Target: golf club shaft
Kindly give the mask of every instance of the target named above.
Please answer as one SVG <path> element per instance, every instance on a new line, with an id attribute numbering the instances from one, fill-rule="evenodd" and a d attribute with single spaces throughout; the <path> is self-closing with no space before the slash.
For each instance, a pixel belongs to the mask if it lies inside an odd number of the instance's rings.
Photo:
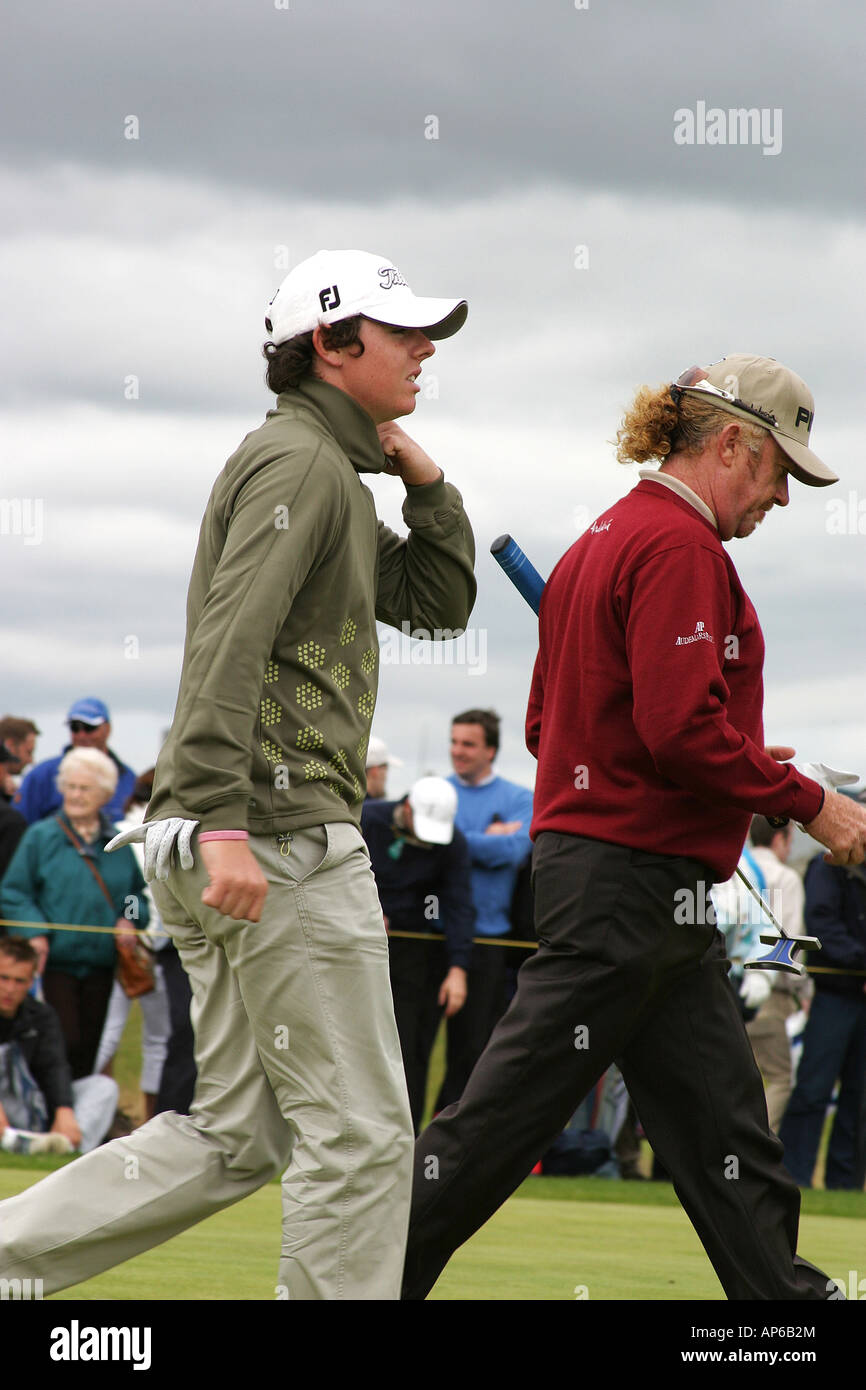
<path id="1" fill-rule="evenodd" d="M 796 939 L 789 936 L 783 929 L 765 900 L 741 869 L 737 866 L 735 873 L 748 890 L 751 895 L 758 904 L 775 929 L 779 932 L 780 936 L 786 940 Z"/>

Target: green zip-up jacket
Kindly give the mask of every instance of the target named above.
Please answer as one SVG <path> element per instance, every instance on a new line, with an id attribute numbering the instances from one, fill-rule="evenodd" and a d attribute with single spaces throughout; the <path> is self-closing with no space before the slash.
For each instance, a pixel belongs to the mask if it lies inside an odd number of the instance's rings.
<path id="1" fill-rule="evenodd" d="M 474 539 L 457 490 L 443 480 L 408 488 L 402 512 L 410 534 L 403 540 L 377 520 L 373 496 L 358 474 L 382 471 L 386 462 L 372 418 L 345 392 L 310 377 L 297 388 L 283 393 L 260 427 L 245 438 L 216 481 L 204 515 L 189 588 L 184 658 L 174 722 L 158 762 L 147 820 L 176 816 L 199 820 L 201 830 L 246 829 L 252 834 L 272 834 L 331 821 L 359 821 L 365 790 L 365 756 L 377 693 L 379 648 L 375 622 L 454 632 L 465 628 L 475 600 Z"/>

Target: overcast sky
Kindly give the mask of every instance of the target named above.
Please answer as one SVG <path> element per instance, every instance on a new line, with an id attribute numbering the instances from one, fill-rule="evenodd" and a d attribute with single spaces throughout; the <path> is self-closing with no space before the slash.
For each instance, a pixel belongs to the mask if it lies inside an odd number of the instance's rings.
<path id="1" fill-rule="evenodd" d="M 420 771 L 446 772 L 449 715 L 470 705 L 495 706 L 505 719 L 500 772 L 531 784 L 535 771 L 521 732 L 538 630 L 532 615 L 491 561 L 489 542 L 510 530 L 544 575 L 598 512 L 635 484 L 637 471 L 616 465 L 610 441 L 637 385 L 671 380 L 687 367 L 741 351 L 774 356 L 802 374 L 817 397 L 812 445 L 842 479 L 829 490 L 793 485 L 789 510 L 771 512 L 756 535 L 729 548 L 764 627 L 767 740 L 866 774 L 864 573 L 866 489 L 861 413 L 864 381 L 863 20 L 856 0 L 735 0 L 720 10 L 673 1 L 490 0 L 352 4 L 342 0 L 83 0 L 8 4 L 0 72 L 5 112 L 0 128 L 3 494 L 0 524 L 4 587 L 5 711 L 37 717 L 43 757 L 60 749 L 65 711 L 74 698 L 95 693 L 112 707 L 115 751 L 139 769 L 152 762 L 172 713 L 180 668 L 186 587 L 202 510 L 222 463 L 270 405 L 260 354 L 265 306 L 290 265 L 324 246 L 368 248 L 396 262 L 416 293 L 468 298 L 468 324 L 424 368 L 425 387 L 408 428 L 461 490 L 476 534 L 479 594 L 469 637 L 446 665 L 384 659 L 374 729 L 406 763 L 389 785 L 395 795 Z M 381 517 L 401 530 L 399 480 L 373 482 Z M 727 114 L 742 106 L 758 113 L 746 131 Z"/>

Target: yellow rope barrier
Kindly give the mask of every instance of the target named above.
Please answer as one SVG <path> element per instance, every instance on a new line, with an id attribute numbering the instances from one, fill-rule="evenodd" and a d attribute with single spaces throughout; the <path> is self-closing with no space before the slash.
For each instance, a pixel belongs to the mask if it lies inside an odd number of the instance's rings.
<path id="1" fill-rule="evenodd" d="M 50 922 L 37 922 L 26 920 L 0 919 L 0 927 L 20 927 L 33 929 L 38 932 L 45 931 L 65 931 L 114 934 L 116 928 L 83 924 L 54 923 Z M 169 932 L 153 927 L 150 934 L 169 936 Z M 129 924 L 130 930 L 136 930 L 136 924 L 131 920 Z"/>
<path id="2" fill-rule="evenodd" d="M 537 949 L 538 941 L 524 941 L 514 940 L 510 938 L 504 939 L 500 937 L 476 937 L 472 939 L 473 944 L 481 944 L 485 945 Z M 442 933 L 416 933 L 388 929 L 388 936 L 410 939 L 442 942 L 446 939 Z"/>
<path id="3" fill-rule="evenodd" d="M 473 944 L 480 944 L 507 947 L 516 947 L 524 949 L 537 949 L 539 943 L 535 941 L 519 941 L 494 937 L 477 937 L 473 939 Z M 436 941 L 442 942 L 445 938 L 442 934 L 432 933 L 418 933 L 398 931 L 389 931 L 390 936 L 408 939 Z M 866 976 L 866 970 L 855 970 L 825 967 L 812 967 L 806 966 L 807 973 L 815 973 L 857 976 Z"/>
<path id="4" fill-rule="evenodd" d="M 36 930 L 86 932 L 114 934 L 115 928 L 80 924 L 56 923 L 42 923 L 22 920 L 0 919 L 0 927 L 24 927 Z M 474 937 L 471 944 L 523 949 L 538 949 L 538 941 L 524 941 L 498 937 Z M 419 933 L 394 930 L 387 933 L 396 938 L 445 943 L 444 935 L 437 933 Z M 862 977 L 866 976 L 866 970 L 859 970 L 813 966 L 806 966 L 808 974 L 827 974 Z M 152 936 L 163 935 L 170 939 L 170 933 L 153 928 L 149 930 Z M 135 924 L 130 921 L 130 929 L 135 930 Z"/>

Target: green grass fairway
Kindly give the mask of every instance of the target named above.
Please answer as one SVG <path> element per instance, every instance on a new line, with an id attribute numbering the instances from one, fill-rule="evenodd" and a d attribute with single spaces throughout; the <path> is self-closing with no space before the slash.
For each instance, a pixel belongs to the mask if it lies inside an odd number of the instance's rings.
<path id="1" fill-rule="evenodd" d="M 538 1200 L 515 1196 L 450 1262 L 430 1297 L 434 1300 L 539 1300 L 696 1301 L 724 1299 L 723 1291 L 685 1214 L 680 1208 L 566 1200 Z M 800 1249 L 829 1273 L 843 1277 L 862 1245 L 863 1227 L 856 1221 L 832 1217 L 812 1217 L 802 1219 Z"/>
<path id="2" fill-rule="evenodd" d="M 439 1301 L 572 1301 L 576 1299 L 679 1302 L 719 1300 L 723 1291 L 669 1183 L 607 1181 L 590 1178 L 532 1178 L 451 1261 L 430 1298 Z M 53 1296 L 56 1300 L 165 1301 L 270 1300 L 275 1297 L 281 1216 L 279 1185 L 275 1182 L 167 1243 L 93 1279 Z M 846 1284 L 849 1269 L 862 1269 L 866 1214 L 866 1194 L 817 1190 L 803 1193 L 800 1252 Z M 114 1064 L 123 1108 L 136 1119 L 144 1118 L 139 1087 L 141 1012 L 134 1005 Z M 0 1155 L 0 1199 L 13 1195 L 71 1160 Z M 441 1028 L 434 1051 L 428 1090 L 428 1114 L 432 1109 L 444 1069 L 444 1032 Z M 644 1144 L 644 1169 L 649 1172 L 650 1155 Z M 815 1179 L 821 1181 L 823 1157 Z"/>
<path id="3" fill-rule="evenodd" d="M 723 1292 L 695 1235 L 670 1188 L 661 1185 L 609 1183 L 590 1179 L 533 1179 L 453 1258 L 431 1297 L 437 1301 L 524 1301 L 623 1300 L 676 1301 L 721 1299 Z M 275 1298 L 280 1216 L 279 1186 L 273 1182 L 241 1203 L 211 1218 L 164 1245 L 106 1273 L 54 1296 L 58 1300 L 269 1300 Z M 805 1214 L 801 1221 L 800 1251 L 836 1277 L 846 1279 L 849 1268 L 856 1267 L 863 1244 L 866 1197 L 835 1192 L 830 1208 L 847 1214 Z M 0 1198 L 18 1193 L 45 1174 L 34 1170 L 30 1167 L 0 1167 Z M 824 1193 L 806 1194 L 806 1205 L 826 1206 Z M 45 1160 L 46 1168 L 59 1166 L 56 1160 Z"/>

